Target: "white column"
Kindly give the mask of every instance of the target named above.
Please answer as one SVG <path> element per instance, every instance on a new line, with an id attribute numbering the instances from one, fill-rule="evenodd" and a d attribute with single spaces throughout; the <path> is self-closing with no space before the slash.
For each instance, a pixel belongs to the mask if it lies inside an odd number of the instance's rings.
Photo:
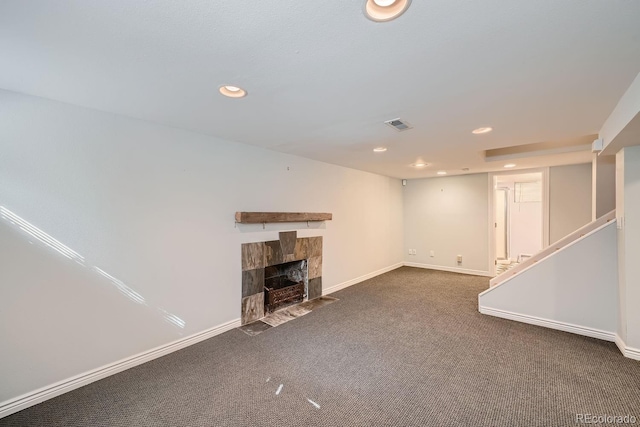
<path id="1" fill-rule="evenodd" d="M 618 248 L 619 316 L 618 334 L 629 349 L 635 352 L 640 351 L 640 207 L 640 145 L 623 148 L 616 154 L 616 213 L 618 221 Z"/>

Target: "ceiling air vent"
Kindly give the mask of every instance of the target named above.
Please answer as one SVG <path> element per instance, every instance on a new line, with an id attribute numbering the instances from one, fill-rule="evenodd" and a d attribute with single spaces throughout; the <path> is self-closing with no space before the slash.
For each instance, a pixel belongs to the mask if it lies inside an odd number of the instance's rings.
<path id="1" fill-rule="evenodd" d="M 391 120 L 389 120 L 384 122 L 384 123 L 398 131 L 401 132 L 412 128 L 412 127 L 408 122 L 404 121 L 399 118 Z"/>

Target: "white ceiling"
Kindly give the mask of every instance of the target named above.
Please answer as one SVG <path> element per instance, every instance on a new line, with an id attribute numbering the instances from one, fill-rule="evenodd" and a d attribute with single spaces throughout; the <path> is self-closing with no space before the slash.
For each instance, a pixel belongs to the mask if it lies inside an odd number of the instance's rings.
<path id="1" fill-rule="evenodd" d="M 416 0 L 399 20 L 375 24 L 362 15 L 363 0 L 322 0 L 133 1 L 3 0 L 0 5 L 0 88 L 43 97 L 192 130 L 231 140 L 404 179 L 433 175 L 440 169 L 455 173 L 468 166 L 470 173 L 501 169 L 503 161 L 484 162 L 484 150 L 524 144 L 559 141 L 596 133 L 640 69 L 640 1 L 623 0 Z M 590 161 L 590 152 L 584 151 L 511 160 L 518 168 Z M 250 95 L 242 99 L 227 99 L 216 92 L 222 83 L 244 87 Z M 382 122 L 399 117 L 411 123 L 415 128 L 400 134 Z M 491 125 L 496 131 L 485 135 L 471 135 L 471 129 Z M 420 159 L 431 164 L 420 171 L 408 166 Z M 374 154 L 371 149 L 382 144 L 390 149 L 385 154 Z"/>

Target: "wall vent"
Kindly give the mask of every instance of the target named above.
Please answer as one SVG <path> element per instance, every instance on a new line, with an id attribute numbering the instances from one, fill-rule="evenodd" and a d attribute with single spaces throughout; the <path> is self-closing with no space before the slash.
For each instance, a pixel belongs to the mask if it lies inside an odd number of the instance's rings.
<path id="1" fill-rule="evenodd" d="M 390 120 L 383 122 L 387 125 L 391 127 L 400 132 L 403 131 L 407 130 L 412 128 L 412 126 L 407 122 L 399 118 L 391 120 Z"/>

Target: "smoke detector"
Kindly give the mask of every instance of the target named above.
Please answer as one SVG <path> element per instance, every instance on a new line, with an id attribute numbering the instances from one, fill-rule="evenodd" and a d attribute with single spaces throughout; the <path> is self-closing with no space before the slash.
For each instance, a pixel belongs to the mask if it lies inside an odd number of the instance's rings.
<path id="1" fill-rule="evenodd" d="M 391 120 L 390 120 L 383 122 L 387 125 L 391 127 L 400 132 L 407 130 L 412 128 L 412 126 L 407 122 L 399 118 Z"/>

